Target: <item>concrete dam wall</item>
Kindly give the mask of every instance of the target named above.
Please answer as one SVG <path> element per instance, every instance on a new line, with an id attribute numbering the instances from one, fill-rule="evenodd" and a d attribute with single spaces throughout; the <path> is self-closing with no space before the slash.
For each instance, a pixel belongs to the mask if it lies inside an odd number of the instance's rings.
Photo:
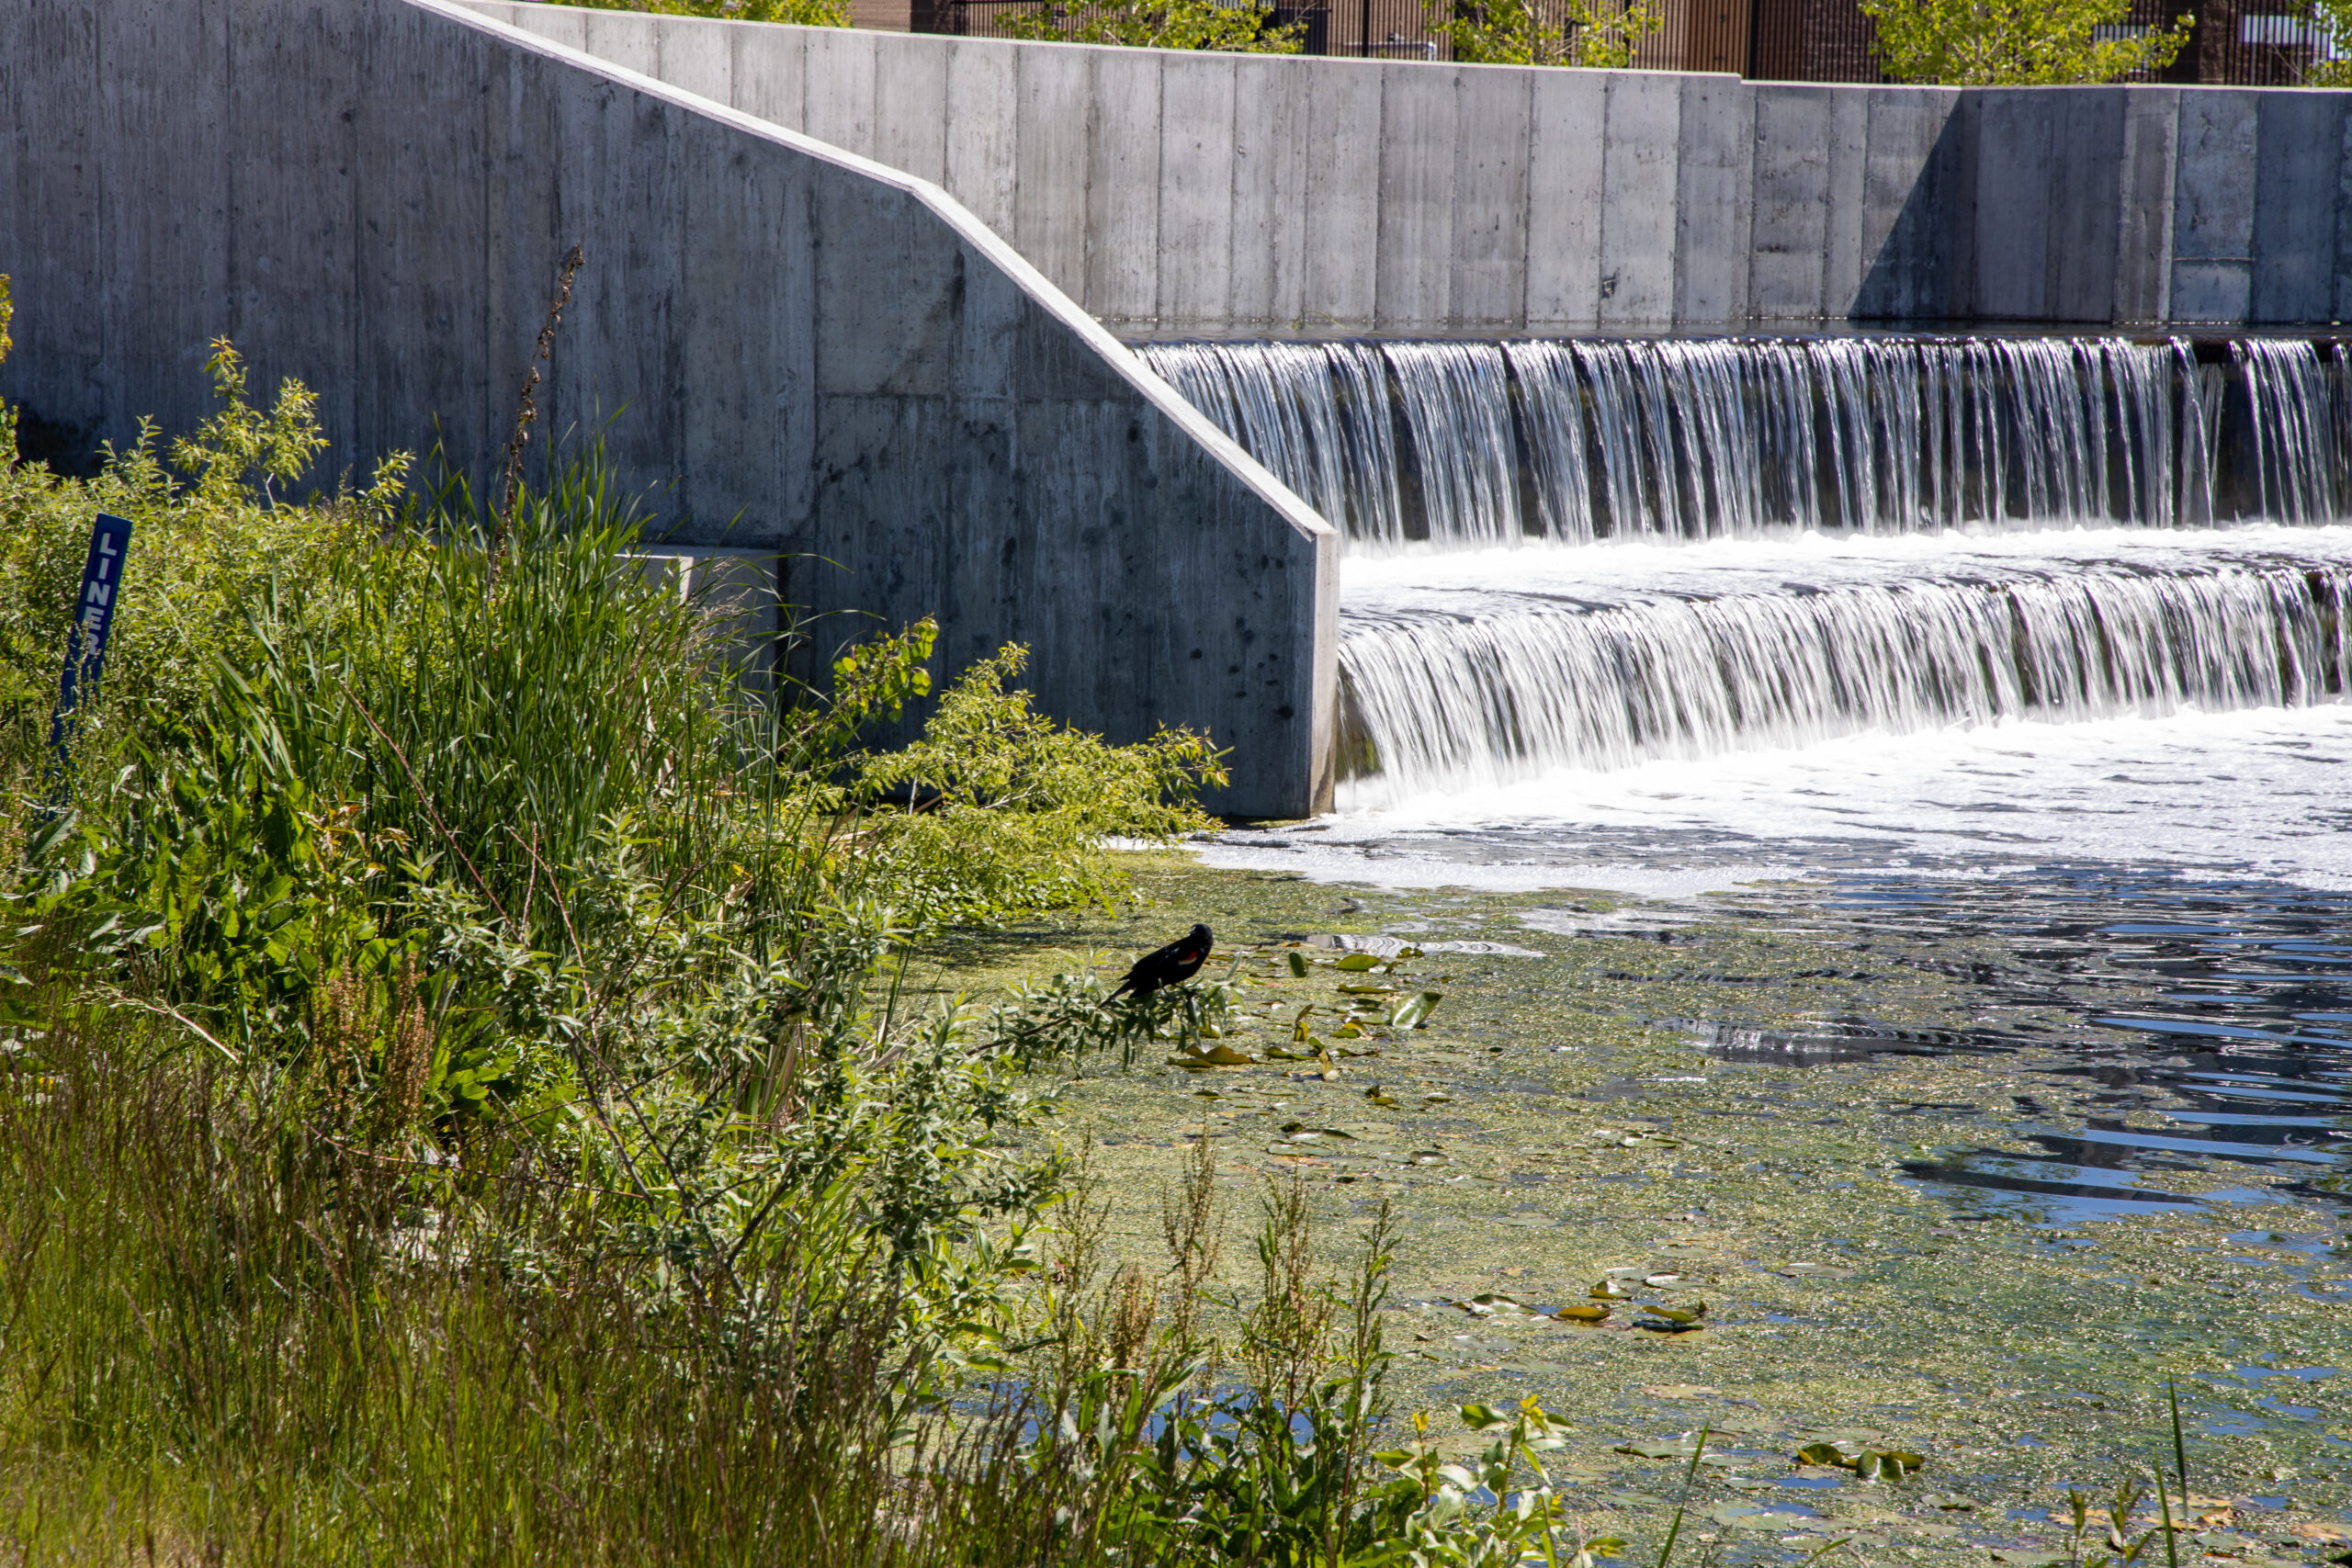
<path id="1" fill-rule="evenodd" d="M 822 615 L 833 637 L 939 614 L 944 676 L 1009 640 L 1033 647 L 1029 682 L 1044 711 L 1125 740 L 1167 723 L 1204 727 L 1234 750 L 1228 811 L 1300 816 L 1329 800 L 1337 577 L 1331 529 L 937 186 L 434 0 L 0 0 L 0 109 L 12 131 L 0 156 L 0 271 L 15 278 L 17 346 L 0 378 L 36 438 L 62 454 L 132 440 L 140 415 L 185 432 L 208 412 L 207 343 L 232 337 L 265 394 L 289 375 L 315 389 L 337 467 L 446 440 L 454 463 L 482 476 L 492 465 L 564 252 L 578 240 L 588 256 L 539 403 L 543 434 L 613 422 L 610 454 L 680 542 L 779 552 L 785 597 Z"/>
<path id="2" fill-rule="evenodd" d="M 1729 76 L 1204 54 L 779 27 L 472 0 L 484 12 L 941 184 L 1090 312 L 1128 336 L 1713 332 L 1886 325 L 2318 326 L 2352 315 L 2352 93 L 2152 86 L 1966 89 L 1759 85 Z"/>
<path id="3" fill-rule="evenodd" d="M 1716 333 L 1955 323 L 2299 327 L 2352 316 L 2352 94 L 2132 87 L 1997 91 L 1781 86 L 1713 76 L 1217 56 L 850 32 L 454 0 L 0 0 L 0 101 L 15 131 L 0 159 L 0 259 L 22 307 L 0 394 L 26 408 L 28 446 L 67 455 L 131 439 L 141 413 L 178 433 L 206 413 L 205 345 L 232 337 L 266 389 L 290 374 L 317 389 L 336 465 L 443 440 L 459 468 L 490 469 L 563 251 L 580 240 L 590 256 L 541 400 L 543 432 L 610 425 L 610 453 L 678 545 L 775 552 L 782 594 L 839 633 L 939 614 L 944 676 L 1007 640 L 1032 646 L 1031 686 L 1046 712 L 1124 740 L 1190 724 L 1233 749 L 1232 813 L 1299 816 L 1332 797 L 1340 542 L 1326 523 L 1151 372 L 1114 337 Z"/>

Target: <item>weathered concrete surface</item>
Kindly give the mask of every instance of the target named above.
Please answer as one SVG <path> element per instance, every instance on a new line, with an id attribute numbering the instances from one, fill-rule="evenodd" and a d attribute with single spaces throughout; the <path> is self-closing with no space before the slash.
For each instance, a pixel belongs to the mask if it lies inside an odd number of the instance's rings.
<path id="1" fill-rule="evenodd" d="M 585 48 L 943 184 L 1095 316 L 1126 334 L 1649 331 L 1702 332 L 1848 321 L 2083 324 L 2322 324 L 2342 314 L 2352 291 L 2352 94 L 2152 86 L 1974 90 L 1747 83 L 1726 76 L 1314 59 L 1209 58 L 1171 52 L 812 29 L 604 13 Z M 472 0 L 482 10 L 576 42 L 579 12 L 509 0 Z"/>
<path id="2" fill-rule="evenodd" d="M 0 370 L 0 391 L 58 439 L 129 441 L 142 413 L 184 431 L 206 413 L 208 341 L 232 337 L 265 390 L 291 375 L 316 389 L 339 465 L 444 438 L 455 463 L 481 474 L 492 462 L 564 249 L 577 239 L 588 254 L 539 404 L 544 432 L 590 426 L 612 412 L 610 456 L 684 544 L 772 549 L 786 557 L 784 597 L 825 615 L 829 637 L 937 613 L 947 674 L 1009 640 L 1032 646 L 1032 686 L 1046 712 L 1128 740 L 1167 723 L 1202 727 L 1233 750 L 1228 810 L 1300 815 L 1329 800 L 1337 543 L 1331 531 L 986 227 L 934 186 L 782 129 L 802 115 L 810 77 L 826 82 L 820 118 L 842 141 L 888 141 L 894 156 L 935 168 L 975 145 L 922 119 L 901 67 L 875 68 L 881 34 L 826 34 L 778 54 L 724 31 L 649 32 L 626 15 L 571 11 L 536 18 L 544 39 L 436 0 L 0 0 L 0 97 L 12 133 L 0 154 L 0 270 L 15 277 L 17 350 Z M 1060 89 L 948 48 L 924 88 L 965 106 L 1084 102 L 1091 76 Z M 583 45 L 742 100 L 757 119 L 563 47 Z M 1097 215 L 1073 205 L 1059 214 L 1074 243 L 1095 220 L 1148 238 L 1150 212 Z M 1135 122 L 1136 155 L 1158 158 L 1158 113 Z"/>

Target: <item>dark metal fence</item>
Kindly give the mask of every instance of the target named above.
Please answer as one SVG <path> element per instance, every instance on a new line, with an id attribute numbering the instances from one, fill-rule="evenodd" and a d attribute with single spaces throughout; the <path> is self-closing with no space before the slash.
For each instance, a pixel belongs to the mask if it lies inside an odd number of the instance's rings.
<path id="1" fill-rule="evenodd" d="M 1872 26 L 1854 0 L 1649 0 L 1661 16 L 1660 27 L 1636 42 L 1633 64 L 1646 69 L 1726 72 L 1763 80 L 1871 83 L 1883 80 Z M 2167 82 L 2267 85 L 2301 84 L 2327 50 L 2326 39 L 2301 13 L 2301 0 L 2134 0 L 2123 32 L 2167 27 L 2192 11 L 2198 16 L 2190 41 L 2172 68 L 2153 75 Z M 1453 54 L 1423 0 L 1326 0 L 1326 4 L 1279 7 L 1272 15 L 1275 25 L 1302 24 L 1308 53 L 1391 59 L 1446 60 Z M 910 0 L 913 30 L 974 36 L 1011 36 L 1010 18 L 1043 14 L 1061 37 L 1077 30 L 1080 6 L 1053 0 Z M 1537 15 L 1549 28 L 1567 30 L 1564 0 L 1532 0 Z"/>

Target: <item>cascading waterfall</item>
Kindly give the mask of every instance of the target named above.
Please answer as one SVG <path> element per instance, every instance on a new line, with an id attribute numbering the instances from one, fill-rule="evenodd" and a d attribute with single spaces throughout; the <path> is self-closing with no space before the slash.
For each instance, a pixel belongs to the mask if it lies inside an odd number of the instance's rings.
<path id="1" fill-rule="evenodd" d="M 1812 592 L 1736 593 L 1711 599 L 1658 598 L 1592 610 L 1535 599 L 1507 614 L 1402 610 L 1374 604 L 1351 608 L 1342 651 L 1342 766 L 1385 795 L 1503 782 L 1561 767 L 1603 769 L 1748 749 L 1799 746 L 1870 729 L 1905 731 L 2015 717 L 2071 719 L 2322 702 L 2343 694 L 2348 657 L 2343 612 L 2352 564 L 2330 561 L 2180 570 L 2041 570 L 2012 577 L 1844 587 Z"/>
<path id="2" fill-rule="evenodd" d="M 1351 568 L 1342 590 L 1340 771 L 1359 802 L 1586 768 L 2019 717 L 2064 720 L 2339 700 L 2345 694 L 2352 546 L 2239 551 L 2226 525 L 2264 521 L 2326 530 L 2352 511 L 2352 356 L 2300 341 L 2239 341 L 2221 362 L 2180 339 L 1892 338 L 1152 345 L 1142 351 L 1158 370 L 1342 530 L 1351 557 L 1549 545 L 1549 553 L 1462 557 L 1471 574 L 1450 590 L 1390 573 L 1386 592 Z M 1969 558 L 1966 539 L 1906 543 L 1896 576 L 1792 570 L 1775 582 L 1722 567 L 1721 541 L 2053 529 L 2200 530 L 2137 552 Z M 1672 583 L 1596 591 L 1569 562 L 1637 559 L 1557 547 L 1674 542 Z"/>
<path id="3" fill-rule="evenodd" d="M 2341 516 L 2346 509 L 2346 479 L 2339 455 L 2343 422 L 2352 412 L 2352 399 L 2345 398 L 2346 360 L 2340 355 L 2324 364 L 2306 343 L 2253 340 L 2232 344 L 2232 352 L 2245 389 L 2253 474 L 2253 509 L 2260 515 L 2307 526 Z"/>
<path id="4" fill-rule="evenodd" d="M 2228 367 L 2203 364 L 2187 341 L 1990 338 L 1854 339 L 1147 345 L 1147 360 L 1361 546 L 1464 547 L 1541 539 L 1749 537 L 1784 529 L 1857 533 L 2063 525 L 2197 526 L 2256 517 L 2311 524 L 2346 509 L 2338 456 L 2352 404 L 2343 351 L 2288 340 L 2235 343 Z M 2236 389 L 2249 429 L 2233 504 L 2218 506 L 2223 405 Z"/>

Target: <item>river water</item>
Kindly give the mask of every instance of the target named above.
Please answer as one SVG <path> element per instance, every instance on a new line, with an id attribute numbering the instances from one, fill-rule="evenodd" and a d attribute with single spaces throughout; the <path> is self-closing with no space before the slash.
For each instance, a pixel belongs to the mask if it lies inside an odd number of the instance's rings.
<path id="1" fill-rule="evenodd" d="M 1973 1025 L 1931 1042 L 1852 1016 L 1764 1030 L 1735 1018 L 1681 1021 L 1706 1050 L 1801 1066 L 1878 1051 L 2009 1049 L 2019 998 L 2072 1009 L 2078 1069 L 2130 1097 L 2160 1087 L 2183 1126 L 2169 1137 L 2087 1126 L 2052 1129 L 2042 1156 L 1931 1161 L 1913 1174 L 1964 1196 L 2001 1195 L 2064 1215 L 2157 1208 L 2167 1168 L 2258 1172 L 2242 1197 L 2352 1198 L 2352 942 L 2342 919 L 2352 876 L 2352 706 L 2345 702 L 2352 649 L 2352 398 L 2341 353 L 2304 344 L 2041 339 L 1849 339 L 1679 343 L 1155 345 L 1151 362 L 1344 530 L 1340 808 L 1322 820 L 1226 833 L 1204 858 L 1340 882 L 1617 894 L 1617 908 L 1528 921 L 1566 936 L 1744 919 L 1866 946 L 1889 935 L 1995 949 Z"/>

